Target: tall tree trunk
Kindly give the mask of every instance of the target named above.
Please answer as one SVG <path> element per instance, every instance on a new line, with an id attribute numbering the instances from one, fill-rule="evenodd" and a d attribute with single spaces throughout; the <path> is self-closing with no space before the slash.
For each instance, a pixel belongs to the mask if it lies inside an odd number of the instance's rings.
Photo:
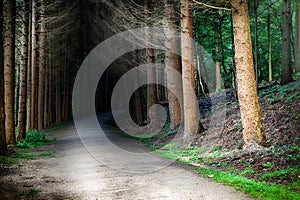
<path id="1" fill-rule="evenodd" d="M 53 69 L 52 71 L 53 66 L 52 57 L 51 49 L 50 48 L 49 50 L 49 59 L 48 76 L 48 93 L 47 110 L 47 127 L 49 127 L 52 122 L 52 93 L 53 91 L 52 86 L 53 78 L 52 80 L 53 74 Z M 51 48 L 51 46 L 49 47 Z"/>
<path id="2" fill-rule="evenodd" d="M 4 155 L 4 154 L 6 150 L 6 144 L 5 125 L 5 115 L 4 96 L 4 58 L 3 39 L 2 31 L 3 29 L 3 1 L 1 1 L 0 4 L 0 47 L 1 47 L 0 50 L 0 155 Z"/>
<path id="3" fill-rule="evenodd" d="M 165 59 L 167 79 L 168 88 L 171 92 L 168 92 L 168 96 L 170 115 L 170 129 L 174 129 L 178 128 L 181 123 L 181 108 L 180 101 L 182 101 L 182 95 L 177 98 L 181 99 L 177 99 L 175 95 L 172 91 L 176 91 L 177 95 L 182 93 L 182 85 L 179 77 L 172 75 L 172 71 L 169 69 L 173 69 L 180 72 L 180 58 L 177 54 L 172 52 L 180 52 L 180 42 L 178 38 L 173 36 L 177 34 L 178 22 L 177 23 L 178 16 L 177 11 L 178 5 L 176 0 L 165 0 L 165 26 L 167 30 L 166 34 L 166 42 L 165 40 L 166 52 Z"/>
<path id="4" fill-rule="evenodd" d="M 58 66 L 56 69 L 55 75 L 56 73 L 55 77 L 56 81 L 56 123 L 61 123 L 62 121 L 62 104 L 61 95 L 61 91 L 60 70 Z"/>
<path id="5" fill-rule="evenodd" d="M 48 128 L 48 122 L 47 124 L 48 116 L 48 104 L 49 90 L 48 92 L 49 86 L 48 88 L 49 82 L 48 75 L 49 71 L 48 70 L 49 64 L 47 58 L 46 61 L 47 59 L 45 66 L 45 85 L 44 89 L 45 93 L 44 98 L 44 105 L 43 122 L 44 128 Z M 46 53 L 47 56 L 48 52 L 48 50 Z"/>
<path id="6" fill-rule="evenodd" d="M 24 16 L 23 29 L 22 34 L 23 32 L 22 43 L 22 56 L 20 72 L 20 91 L 19 104 L 18 125 L 18 135 L 17 140 L 19 141 L 25 138 L 26 130 L 26 109 L 27 89 L 27 79 L 28 59 L 28 45 L 29 25 L 29 0 L 24 0 L 23 2 L 25 9 Z"/>
<path id="7" fill-rule="evenodd" d="M 291 4 L 290 0 L 283 0 L 282 3 L 282 65 L 281 84 L 283 85 L 293 81 L 292 77 L 292 73 L 291 54 Z"/>
<path id="8" fill-rule="evenodd" d="M 30 126 L 32 129 L 36 129 L 37 127 L 36 121 L 37 117 L 36 114 L 37 94 L 37 37 L 36 26 L 37 28 L 36 21 L 37 13 L 36 4 L 36 0 L 32 0 L 32 8 L 31 31 L 32 36 L 31 43 L 32 47 L 31 48 L 31 115 L 31 121 Z"/>
<path id="9" fill-rule="evenodd" d="M 248 5 L 247 0 L 231 0 L 232 10 L 233 27 L 234 31 L 235 55 L 236 69 L 238 88 L 238 92 L 242 121 L 243 131 L 243 135 L 245 143 L 245 147 L 249 146 L 253 144 L 265 144 L 265 135 L 263 130 L 259 104 L 258 101 L 257 90 L 255 82 L 255 77 L 253 67 L 253 61 L 252 46 L 251 41 L 249 20 L 248 9 Z"/>
<path id="10" fill-rule="evenodd" d="M 154 129 L 158 127 L 159 125 L 158 115 L 158 111 L 155 107 L 151 109 L 152 111 L 152 115 L 150 116 L 150 108 L 158 102 L 158 98 L 157 85 L 155 84 L 148 84 L 147 87 L 147 114 L 148 112 L 147 117 L 148 121 L 152 123 Z M 154 49 L 150 47 L 146 47 L 146 56 L 148 65 L 147 76 L 148 83 L 153 82 L 151 83 L 156 83 L 156 70 L 154 64 L 155 66 L 155 58 Z M 148 17 L 151 17 L 152 2 L 149 0 L 146 1 L 147 5 L 147 13 Z M 152 36 L 147 31 L 147 37 L 150 42 L 152 38 Z"/>
<path id="11" fill-rule="evenodd" d="M 44 127 L 43 121 L 44 117 L 44 106 L 45 86 L 45 36 L 46 38 L 45 29 L 45 16 L 44 0 L 41 0 L 40 13 L 40 22 L 41 20 L 40 29 L 40 36 L 39 40 L 40 44 L 39 55 L 39 71 L 38 98 L 38 130 L 41 131 Z"/>
<path id="12" fill-rule="evenodd" d="M 270 83 L 273 79 L 272 78 L 272 51 L 271 34 L 271 21 L 270 8 L 269 8 L 267 20 L 267 24 L 268 38 L 268 61 L 269 77 L 269 81 Z"/>
<path id="13" fill-rule="evenodd" d="M 5 65 L 4 70 L 5 92 L 5 114 L 6 118 L 5 119 L 6 141 L 8 145 L 14 145 L 16 142 L 15 138 L 14 105 L 14 80 L 15 58 L 15 7 L 16 3 L 15 0 L 7 0 L 6 5 L 6 13 L 7 15 L 6 20 L 5 43 L 5 60 L 4 58 Z"/>
<path id="14" fill-rule="evenodd" d="M 192 21 L 192 11 L 191 4 L 190 0 L 181 0 L 181 16 L 182 14 L 181 21 L 181 32 L 182 30 L 181 36 L 182 36 L 181 40 L 182 62 L 183 89 L 183 100 L 184 122 L 184 137 L 188 138 L 200 132 L 203 127 L 199 120 L 199 111 L 196 100 L 195 89 L 194 73 L 193 48 L 193 43 L 192 36 L 193 38 Z M 192 90 L 189 89 L 190 86 Z"/>
<path id="15" fill-rule="evenodd" d="M 32 73 L 31 66 L 31 53 L 32 49 L 30 43 L 31 45 L 32 37 L 31 33 L 32 27 L 31 29 L 32 21 L 31 23 L 32 17 L 32 8 L 31 3 L 32 1 L 30 0 L 29 9 L 29 26 L 28 45 L 28 63 L 27 68 L 28 66 L 27 73 L 27 98 L 26 102 L 27 106 L 26 113 L 27 111 L 26 118 L 27 130 L 31 130 L 32 129 L 31 122 L 32 102 L 31 104 L 32 98 L 32 92 L 31 94 L 32 88 L 32 78 L 31 71 Z"/>
<path id="16" fill-rule="evenodd" d="M 296 24 L 295 29 L 296 27 L 296 31 L 295 42 L 296 40 L 295 49 L 295 71 L 296 73 L 300 73 L 300 0 L 296 0 Z"/>

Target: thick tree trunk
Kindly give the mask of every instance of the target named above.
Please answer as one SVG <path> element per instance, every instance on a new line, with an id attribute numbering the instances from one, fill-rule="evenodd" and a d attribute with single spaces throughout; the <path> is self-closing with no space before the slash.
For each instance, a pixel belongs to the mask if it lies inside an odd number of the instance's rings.
<path id="1" fill-rule="evenodd" d="M 41 0 L 40 20 L 41 21 L 40 28 L 40 36 L 39 40 L 40 44 L 39 53 L 39 71 L 38 98 L 38 130 L 41 131 L 44 127 L 43 121 L 44 117 L 44 106 L 45 86 L 45 39 L 46 36 L 45 31 L 45 19 L 44 14 L 45 16 L 44 2 L 45 1 Z"/>
<path id="2" fill-rule="evenodd" d="M 32 129 L 36 129 L 37 127 L 36 119 L 37 119 L 36 113 L 37 95 L 37 41 L 36 22 L 36 17 L 37 13 L 36 8 L 36 0 L 32 0 L 32 8 L 31 27 L 31 32 L 32 36 L 31 43 L 31 88 L 31 121 L 30 126 Z"/>
<path id="3" fill-rule="evenodd" d="M 181 0 L 181 29 L 182 33 L 181 34 L 182 38 L 181 42 L 182 60 L 182 65 L 183 87 L 183 100 L 184 122 L 184 138 L 188 138 L 200 132 L 203 127 L 199 121 L 199 111 L 196 100 L 195 89 L 194 73 L 193 48 L 193 43 L 192 36 L 193 38 L 192 21 L 192 15 L 191 2 L 188 0 Z M 192 90 L 188 89 L 190 86 Z"/>
<path id="4" fill-rule="evenodd" d="M 235 55 L 236 70 L 238 87 L 238 92 L 242 121 L 243 131 L 243 135 L 245 143 L 245 147 L 249 146 L 253 144 L 265 144 L 265 137 L 263 129 L 258 100 L 257 91 L 253 67 L 253 58 L 250 31 L 247 0 L 231 0 L 232 10 L 233 27 L 234 31 Z"/>
<path id="5" fill-rule="evenodd" d="M 182 85 L 179 78 L 181 77 L 172 76 L 172 71 L 169 69 L 173 69 L 180 72 L 180 56 L 173 52 L 180 52 L 180 42 L 178 38 L 173 36 L 176 36 L 178 26 L 177 1 L 173 0 L 165 0 L 165 26 L 167 30 L 166 34 L 166 42 L 165 40 L 166 52 L 165 59 L 167 79 L 168 88 L 171 92 L 168 92 L 168 96 L 170 115 L 170 119 L 171 123 L 170 125 L 170 129 L 175 129 L 179 127 L 181 123 L 181 109 L 180 100 L 182 103 L 182 95 L 177 98 L 181 99 L 177 99 L 175 95 L 172 91 L 176 91 L 177 95 L 182 93 Z"/>
<path id="6" fill-rule="evenodd" d="M 150 108 L 158 102 L 158 94 L 157 85 L 155 84 L 148 84 L 147 87 L 147 121 L 150 122 L 150 119 L 153 125 L 152 129 L 155 129 L 159 126 L 158 111 L 155 106 L 151 109 L 152 113 L 151 117 L 150 115 Z M 156 83 L 156 69 L 154 65 L 155 65 L 155 58 L 154 49 L 150 47 L 146 47 L 146 56 L 148 65 L 147 76 L 148 83 L 153 82 L 151 83 Z M 147 13 L 148 17 L 151 17 L 151 14 L 152 4 L 150 0 L 147 0 Z M 147 37 L 149 41 L 151 41 L 152 37 L 147 31 Z"/>
<path id="7" fill-rule="evenodd" d="M 6 150 L 6 144 L 5 125 L 5 116 L 4 97 L 4 52 L 2 46 L 3 48 L 3 38 L 2 31 L 0 31 L 0 74 L 0 155 L 4 155 Z M 0 30 L 3 30 L 3 1 L 1 1 L 0 4 Z"/>
<path id="8" fill-rule="evenodd" d="M 139 89 L 134 93 L 134 100 L 135 108 L 134 106 L 135 114 L 135 119 L 137 124 L 139 125 L 143 123 L 144 122 L 143 111 L 143 104 L 142 106 L 143 101 L 142 97 L 141 88 L 137 88 Z M 138 86 L 139 78 L 138 74 L 136 74 L 133 81 L 134 81 L 134 87 Z M 139 59 L 138 56 L 139 52 L 138 50 L 134 52 L 134 57 L 137 64 L 139 63 Z"/>
<path id="9" fill-rule="evenodd" d="M 258 38 L 258 8 L 259 4 L 258 0 L 254 0 L 254 22 L 255 20 L 254 29 L 254 60 L 255 78 L 256 82 L 256 86 L 258 89 L 259 79 L 258 61 L 259 55 Z"/>
<path id="10" fill-rule="evenodd" d="M 293 81 L 292 76 L 292 71 L 291 52 L 291 4 L 290 0 L 283 0 L 282 3 L 282 65 L 281 84 L 283 85 Z"/>
<path id="11" fill-rule="evenodd" d="M 23 2 L 25 9 L 23 26 L 22 51 L 22 61 L 20 71 L 20 89 L 19 104 L 18 125 L 18 135 L 17 140 L 19 141 L 25 138 L 26 130 L 26 109 L 27 89 L 27 79 L 28 59 L 28 45 L 29 25 L 29 0 L 24 0 Z"/>
<path id="12" fill-rule="evenodd" d="M 5 101 L 5 114 L 6 118 L 5 119 L 6 141 L 8 145 L 13 145 L 16 143 L 15 136 L 15 131 L 14 108 L 14 80 L 15 58 L 15 7 L 16 3 L 15 0 L 7 0 L 6 4 L 6 16 L 7 14 L 6 20 L 5 43 L 4 75 L 5 89 L 5 95 L 4 93 Z"/>
<path id="13" fill-rule="evenodd" d="M 296 24 L 295 29 L 296 27 L 296 31 L 295 42 L 296 40 L 295 49 L 295 72 L 300 73 L 300 0 L 296 0 Z"/>

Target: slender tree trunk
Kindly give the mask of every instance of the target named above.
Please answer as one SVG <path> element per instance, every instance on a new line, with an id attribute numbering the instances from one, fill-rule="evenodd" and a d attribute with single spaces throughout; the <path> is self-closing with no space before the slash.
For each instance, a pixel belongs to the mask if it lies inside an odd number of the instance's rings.
<path id="1" fill-rule="evenodd" d="M 268 14 L 267 23 L 268 39 L 268 61 L 269 77 L 269 81 L 270 83 L 273 79 L 272 78 L 272 50 L 271 35 L 271 23 L 270 18 L 271 20 L 270 11 L 269 9 Z"/>
<path id="2" fill-rule="evenodd" d="M 0 4 L 0 47 L 1 47 L 0 50 L 0 155 L 4 155 L 6 150 L 6 144 L 5 125 L 5 115 L 4 96 L 4 58 L 3 39 L 2 31 L 3 29 L 3 1 L 1 1 Z"/>
<path id="3" fill-rule="evenodd" d="M 31 112 L 30 117 L 31 115 L 31 121 L 30 126 L 32 129 L 36 129 L 37 128 L 36 121 L 37 117 L 36 114 L 37 94 L 37 44 L 36 19 L 37 12 L 36 7 L 36 0 L 32 0 L 32 8 L 31 31 L 32 36 L 31 43 L 32 47 L 31 45 Z"/>
<path id="4" fill-rule="evenodd" d="M 56 81 L 56 123 L 61 123 L 62 121 L 62 109 L 61 92 L 61 86 L 60 77 L 61 79 L 60 75 L 59 68 L 56 68 L 56 73 L 55 71 L 56 75 L 55 77 Z"/>
<path id="5" fill-rule="evenodd" d="M 181 112 L 182 114 L 181 108 L 180 101 L 182 101 L 182 95 L 177 98 L 172 91 L 176 91 L 177 95 L 182 93 L 182 85 L 179 77 L 174 76 L 170 68 L 180 72 L 180 58 L 177 54 L 172 52 L 180 52 L 180 43 L 179 38 L 175 37 L 177 32 L 178 25 L 177 2 L 174 0 L 165 0 L 165 26 L 167 30 L 166 34 L 166 42 L 165 40 L 166 52 L 165 59 L 167 79 L 168 89 L 169 89 L 168 96 L 170 115 L 171 124 L 170 125 L 170 129 L 174 129 L 178 128 L 181 123 Z"/>
<path id="6" fill-rule="evenodd" d="M 232 85 L 234 89 L 234 94 L 236 99 L 238 99 L 238 91 L 237 82 L 236 71 L 235 54 L 235 49 L 234 34 L 234 30 L 232 14 L 231 12 L 231 31 L 232 35 L 231 33 L 232 39 L 231 37 L 232 45 L 233 56 L 232 63 L 232 74 L 233 80 L 231 81 L 233 81 Z"/>
<path id="7" fill-rule="evenodd" d="M 300 0 L 296 0 L 296 25 L 295 27 L 296 29 L 295 44 L 296 42 L 295 47 L 295 71 L 296 73 L 300 73 Z"/>
<path id="8" fill-rule="evenodd" d="M 194 73 L 193 48 L 193 43 L 192 36 L 193 38 L 192 21 L 192 11 L 191 4 L 190 0 L 181 0 L 181 16 L 182 14 L 181 21 L 181 32 L 182 30 L 181 36 L 182 36 L 181 40 L 182 62 L 183 89 L 183 100 L 184 122 L 184 137 L 188 138 L 198 133 L 203 129 L 202 125 L 199 120 L 199 111 L 196 100 L 195 89 Z M 190 86 L 192 90 L 188 89 Z"/>
<path id="9" fill-rule="evenodd" d="M 48 69 L 49 65 L 48 60 L 45 65 L 45 85 L 44 89 L 45 93 L 44 98 L 44 107 L 43 120 L 44 128 L 48 128 L 48 122 L 47 124 L 48 116 L 48 101 L 49 93 L 48 88 L 49 90 L 48 84 L 49 86 L 48 73 L 49 73 Z M 49 52 L 46 52 L 46 56 L 47 54 Z"/>
<path id="10" fill-rule="evenodd" d="M 31 29 L 32 21 L 31 23 L 32 17 L 32 1 L 30 0 L 29 7 L 29 11 L 28 9 L 29 15 L 29 25 L 28 30 L 29 28 L 28 39 L 28 63 L 27 68 L 28 66 L 27 73 L 27 98 L 26 102 L 27 106 L 26 113 L 27 111 L 26 118 L 27 130 L 28 130 L 32 129 L 31 124 L 31 105 L 32 107 L 31 100 L 32 100 L 31 95 L 31 90 L 32 85 L 31 81 L 32 77 L 31 72 L 31 44 L 30 46 L 32 37 L 31 33 L 32 27 Z"/>
<path id="11" fill-rule="evenodd" d="M 29 25 L 29 0 L 24 0 L 23 2 L 25 9 L 23 26 L 22 51 L 22 59 L 20 73 L 20 90 L 19 105 L 18 126 L 18 135 L 17 140 L 19 141 L 25 138 L 26 130 L 26 109 L 27 89 L 27 79 L 28 59 L 28 45 Z"/>
<path id="12" fill-rule="evenodd" d="M 52 57 L 51 49 L 49 49 L 49 65 L 48 70 L 49 68 L 48 75 L 48 93 L 49 97 L 48 95 L 47 112 L 47 127 L 49 127 L 52 122 L 52 95 L 53 89 L 52 91 L 52 86 L 53 78 L 52 80 L 53 75 L 51 74 L 53 74 L 53 70 L 51 69 L 53 68 Z"/>
<path id="13" fill-rule="evenodd" d="M 291 4 L 290 0 L 283 0 L 282 3 L 282 65 L 281 84 L 283 85 L 293 81 L 292 76 L 292 71 L 291 52 Z"/>
<path id="14" fill-rule="evenodd" d="M 15 7 L 16 3 L 15 0 L 7 0 L 6 5 L 6 16 L 7 14 L 6 20 L 5 43 L 4 75 L 5 89 L 5 114 L 6 118 L 5 119 L 6 141 L 8 145 L 14 145 L 16 142 L 15 138 L 14 105 L 14 80 L 15 58 Z"/>
<path id="15" fill-rule="evenodd" d="M 238 92 L 242 121 L 243 131 L 243 135 L 245 143 L 245 147 L 250 146 L 253 144 L 265 144 L 265 135 L 263 130 L 259 104 L 258 101 L 257 90 L 255 82 L 255 78 L 253 68 L 253 61 L 252 46 L 251 41 L 249 20 L 248 9 L 248 5 L 247 0 L 231 0 L 232 10 L 233 27 L 234 31 L 235 53 L 236 70 L 238 87 Z"/>
<path id="16" fill-rule="evenodd" d="M 19 107 L 20 85 L 20 72 L 21 68 L 20 64 L 17 64 L 14 71 L 14 82 L 15 80 L 14 87 L 14 122 L 15 122 L 14 126 L 17 127 L 18 125 L 18 115 Z M 23 58 L 19 57 L 16 57 L 16 54 L 15 56 L 15 60 L 20 60 Z"/>
<path id="17" fill-rule="evenodd" d="M 220 40 L 219 25 L 219 14 L 216 12 L 214 15 L 214 42 L 215 47 L 214 54 L 215 60 L 216 84 L 216 91 L 219 91 L 221 88 L 221 79 L 220 62 L 220 51 L 219 49 L 220 45 Z"/>
<path id="18" fill-rule="evenodd" d="M 39 57 L 39 71 L 38 98 L 38 130 L 41 131 L 44 127 L 43 121 L 44 117 L 44 106 L 45 86 L 45 36 L 46 38 L 45 29 L 45 19 L 44 14 L 45 16 L 44 0 L 41 0 L 40 20 L 41 21 L 40 28 L 40 36 L 39 40 L 40 44 L 40 47 L 39 52 L 40 50 Z"/>

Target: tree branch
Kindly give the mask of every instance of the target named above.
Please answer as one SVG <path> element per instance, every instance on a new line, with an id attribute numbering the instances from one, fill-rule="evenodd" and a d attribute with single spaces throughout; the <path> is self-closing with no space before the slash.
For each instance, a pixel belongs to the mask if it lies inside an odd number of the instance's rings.
<path id="1" fill-rule="evenodd" d="M 215 9 L 227 11 L 231 11 L 231 9 L 227 8 L 212 6 L 201 2 L 195 1 L 197 0 L 192 0 L 193 2 L 199 5 L 210 8 Z"/>

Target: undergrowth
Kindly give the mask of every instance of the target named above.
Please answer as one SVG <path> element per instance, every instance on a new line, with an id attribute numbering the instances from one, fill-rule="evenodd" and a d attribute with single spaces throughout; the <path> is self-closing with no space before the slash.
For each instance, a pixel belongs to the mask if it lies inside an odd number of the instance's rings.
<path id="1" fill-rule="evenodd" d="M 48 145 L 54 142 L 55 140 L 56 139 L 52 139 L 50 140 L 46 138 L 44 130 L 40 132 L 36 130 L 31 130 L 26 133 L 26 138 L 18 142 L 17 143 L 17 147 L 23 148 L 30 147 L 34 147 Z"/>

